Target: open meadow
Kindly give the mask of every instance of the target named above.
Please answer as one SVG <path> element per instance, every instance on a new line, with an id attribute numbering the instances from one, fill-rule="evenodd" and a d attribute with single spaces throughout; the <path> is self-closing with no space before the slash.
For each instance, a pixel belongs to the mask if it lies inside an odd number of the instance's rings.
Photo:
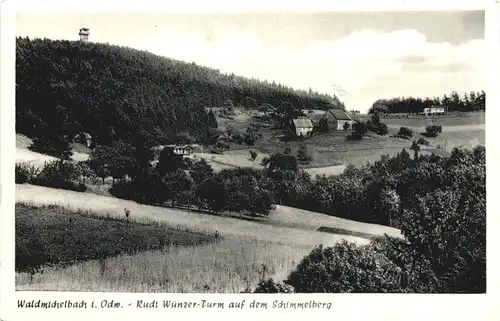
<path id="1" fill-rule="evenodd" d="M 309 246 L 289 245 L 243 237 L 231 237 L 216 240 L 213 236 L 187 231 L 171 229 L 162 224 L 142 224 L 98 216 L 88 211 L 72 212 L 59 207 L 34 207 L 16 204 L 16 266 L 25 271 L 16 273 L 16 289 L 21 290 L 36 290 L 130 292 L 218 292 L 241 292 L 248 287 L 253 288 L 262 277 L 285 277 L 310 250 Z M 57 264 L 53 266 L 44 266 L 38 274 L 26 272 L 36 264 L 44 265 L 48 263 Z"/>
<path id="2" fill-rule="evenodd" d="M 87 261 L 80 261 L 70 265 L 46 266 L 41 273 L 20 272 L 16 274 L 16 289 L 22 290 L 111 291 L 144 292 L 238 292 L 254 287 L 263 278 L 283 279 L 313 247 L 320 244 L 332 245 L 343 239 L 366 245 L 370 238 L 351 236 L 356 234 L 378 236 L 385 234 L 400 237 L 400 232 L 394 228 L 352 221 L 278 205 L 266 223 L 248 221 L 193 212 L 143 205 L 119 199 L 23 184 L 16 186 L 16 222 L 24 231 L 17 236 L 27 242 L 41 236 L 50 252 L 67 256 L 77 261 L 86 255 Z M 316 231 L 325 227 L 342 232 L 341 235 Z M 131 210 L 130 220 L 125 220 L 123 212 L 125 207 Z M 220 233 L 221 238 L 213 241 L 215 232 Z M 82 255 L 78 248 L 86 248 Z M 133 251 L 126 246 L 134 244 Z M 50 260 L 53 256 L 42 255 Z"/>

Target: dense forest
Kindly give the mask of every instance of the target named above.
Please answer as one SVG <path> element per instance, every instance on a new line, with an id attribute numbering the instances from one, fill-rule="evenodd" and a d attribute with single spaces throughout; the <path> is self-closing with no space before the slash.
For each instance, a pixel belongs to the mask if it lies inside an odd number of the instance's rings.
<path id="1" fill-rule="evenodd" d="M 377 110 L 387 113 L 421 113 L 426 108 L 433 106 L 438 106 L 447 107 L 449 112 L 460 112 L 483 111 L 485 110 L 485 91 L 476 92 L 472 91 L 469 93 L 464 93 L 462 97 L 455 91 L 448 95 L 445 94 L 443 97 L 425 98 L 403 97 L 388 99 L 379 99 L 373 104 L 369 111 L 370 114 Z"/>
<path id="2" fill-rule="evenodd" d="M 60 40 L 17 38 L 16 81 L 16 131 L 33 137 L 42 137 L 47 140 L 59 140 L 63 137 L 71 137 L 80 132 L 87 132 L 94 138 L 93 144 L 110 145 L 118 141 L 149 146 L 171 142 L 180 134 L 190 137 L 199 142 L 206 142 L 214 125 L 212 116 L 205 108 L 229 104 L 250 108 L 256 108 L 265 103 L 277 107 L 286 104 L 299 108 L 305 107 L 322 109 L 332 107 L 345 108 L 338 98 L 311 91 L 299 91 L 279 84 L 223 74 L 216 70 L 155 55 L 151 53 L 107 44 Z"/>

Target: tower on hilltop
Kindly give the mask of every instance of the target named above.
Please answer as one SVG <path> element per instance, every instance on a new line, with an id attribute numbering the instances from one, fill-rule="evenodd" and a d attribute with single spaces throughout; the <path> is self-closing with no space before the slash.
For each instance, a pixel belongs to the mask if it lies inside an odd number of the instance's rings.
<path id="1" fill-rule="evenodd" d="M 80 41 L 85 42 L 87 42 L 89 39 L 90 32 L 88 28 L 87 28 L 84 27 L 79 30 Z"/>

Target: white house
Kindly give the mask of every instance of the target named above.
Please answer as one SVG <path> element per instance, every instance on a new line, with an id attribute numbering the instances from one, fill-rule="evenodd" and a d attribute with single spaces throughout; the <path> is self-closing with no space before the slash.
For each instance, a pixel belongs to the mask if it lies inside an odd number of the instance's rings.
<path id="1" fill-rule="evenodd" d="M 293 126 L 295 130 L 296 135 L 299 137 L 305 137 L 309 136 L 311 132 L 312 132 L 314 127 L 310 119 L 306 117 L 300 117 L 296 119 L 293 119 Z"/>
<path id="2" fill-rule="evenodd" d="M 436 106 L 431 106 L 433 107 L 425 108 L 423 109 L 422 115 L 426 116 L 439 115 L 443 115 L 447 113 L 446 107 Z"/>
<path id="3" fill-rule="evenodd" d="M 184 156 L 186 155 L 190 155 L 193 153 L 194 147 L 193 147 L 190 145 L 168 145 L 165 147 L 169 147 L 172 148 L 175 154 Z"/>

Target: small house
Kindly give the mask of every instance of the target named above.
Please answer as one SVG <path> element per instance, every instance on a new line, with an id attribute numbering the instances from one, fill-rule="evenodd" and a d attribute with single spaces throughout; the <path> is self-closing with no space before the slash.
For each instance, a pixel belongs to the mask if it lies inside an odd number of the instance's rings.
<path id="1" fill-rule="evenodd" d="M 195 148 L 193 146 L 189 145 L 168 145 L 164 147 L 167 147 L 172 148 L 173 152 L 178 155 L 185 156 L 191 155 L 193 152 Z"/>
<path id="2" fill-rule="evenodd" d="M 314 125 L 318 125 L 322 119 L 326 119 L 330 130 L 343 130 L 345 123 L 349 123 L 351 126 L 354 121 L 347 112 L 341 109 L 329 109 L 320 113 L 315 112 L 313 113 L 306 113 L 307 117 L 311 120 Z"/>
<path id="3" fill-rule="evenodd" d="M 313 130 L 314 127 L 310 119 L 306 117 L 298 117 L 300 118 L 293 119 L 292 124 L 293 122 L 293 128 L 297 137 L 306 137 L 310 135 Z"/>
<path id="4" fill-rule="evenodd" d="M 344 127 L 346 123 L 350 125 L 351 127 L 353 123 L 353 119 L 349 116 L 347 112 L 341 109 L 328 109 L 326 115 L 330 114 L 334 116 L 332 117 L 335 118 L 334 126 L 328 126 L 332 129 L 340 130 L 344 130 Z"/>
<path id="5" fill-rule="evenodd" d="M 436 106 L 431 106 L 433 107 L 425 108 L 424 109 L 422 113 L 423 116 L 443 115 L 447 113 L 446 107 Z"/>

